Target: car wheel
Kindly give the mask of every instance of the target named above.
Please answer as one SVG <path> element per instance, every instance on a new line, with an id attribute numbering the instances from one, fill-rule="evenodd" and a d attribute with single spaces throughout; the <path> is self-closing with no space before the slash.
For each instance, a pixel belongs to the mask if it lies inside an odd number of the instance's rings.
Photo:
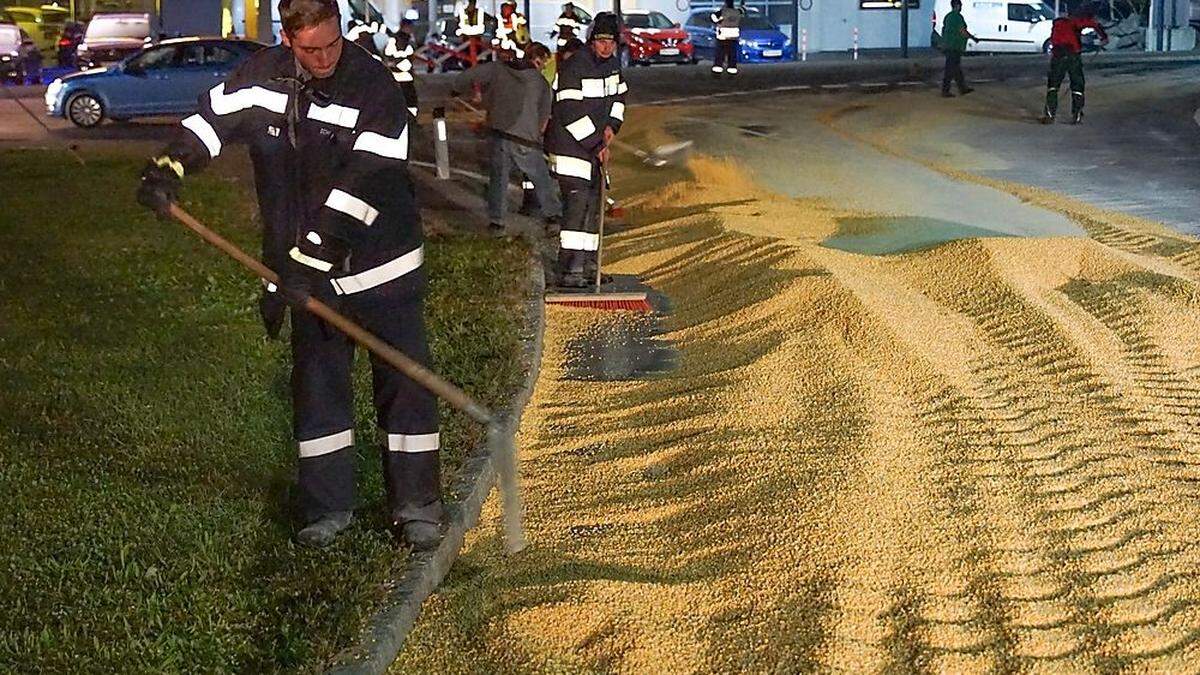
<path id="1" fill-rule="evenodd" d="M 79 93 L 70 98 L 67 103 L 67 118 L 76 125 L 83 128 L 92 128 L 99 124 L 104 118 L 104 109 L 100 101 L 89 93 Z"/>
<path id="2" fill-rule="evenodd" d="M 1042 50 L 1043 54 L 1052 54 L 1052 46 L 1050 40 L 1046 40 L 1042 46 Z"/>

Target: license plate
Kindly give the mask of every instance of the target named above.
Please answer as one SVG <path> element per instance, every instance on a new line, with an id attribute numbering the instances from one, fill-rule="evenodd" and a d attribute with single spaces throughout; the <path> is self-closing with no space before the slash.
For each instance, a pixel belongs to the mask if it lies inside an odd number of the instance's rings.
<path id="1" fill-rule="evenodd" d="M 673 56 L 679 54 L 679 48 L 662 48 L 659 53 L 660 55 L 667 56 Z"/>
<path id="2" fill-rule="evenodd" d="M 778 57 L 782 57 L 782 50 L 776 49 L 767 49 L 762 52 L 763 57 L 769 58 Z"/>

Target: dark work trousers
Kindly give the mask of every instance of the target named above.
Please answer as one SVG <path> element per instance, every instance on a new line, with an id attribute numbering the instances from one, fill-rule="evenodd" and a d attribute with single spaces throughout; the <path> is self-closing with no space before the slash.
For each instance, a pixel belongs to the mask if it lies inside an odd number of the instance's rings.
<path id="1" fill-rule="evenodd" d="M 330 512 L 352 510 L 355 506 L 355 466 L 353 397 L 351 380 L 355 344 L 347 337 L 306 312 L 295 308 L 291 313 L 293 428 L 299 447 L 299 485 L 303 516 L 308 523 Z M 384 475 L 390 512 L 394 520 L 440 523 L 443 515 L 440 493 L 438 414 L 435 397 L 424 388 L 371 355 L 373 398 L 379 430 Z M 430 363 L 423 319 L 423 304 L 419 297 L 388 298 L 396 294 L 394 282 L 357 294 L 345 296 L 335 309 L 422 365 Z"/>
<path id="2" fill-rule="evenodd" d="M 1085 80 L 1081 55 L 1068 52 L 1055 52 L 1051 60 L 1049 69 L 1045 110 L 1047 116 L 1052 117 L 1056 114 L 1058 106 L 1058 91 L 1065 77 L 1069 77 L 1072 99 L 1072 111 L 1074 115 L 1082 111 L 1084 104 Z"/>
<path id="3" fill-rule="evenodd" d="M 599 245 L 598 220 L 599 181 L 598 160 L 592 159 L 592 181 L 584 186 L 579 180 L 560 181 L 563 193 L 563 214 L 559 236 L 559 274 L 584 274 L 589 268 L 595 270 L 597 252 Z"/>
<path id="4" fill-rule="evenodd" d="M 487 202 L 488 215 L 491 222 L 502 224 L 507 210 L 506 205 L 510 171 L 514 166 L 533 184 L 544 218 L 561 216 L 561 206 L 557 187 L 550 176 L 546 159 L 541 148 L 531 143 L 527 144 L 493 133 L 491 137 L 491 160 Z"/>
<path id="5" fill-rule="evenodd" d="M 960 93 L 967 89 L 965 78 L 961 65 L 961 60 L 964 53 L 960 51 L 948 50 L 945 53 L 945 60 L 944 73 L 942 83 L 942 89 L 943 93 L 949 92 L 952 80 L 956 83 Z"/>
<path id="6" fill-rule="evenodd" d="M 717 46 L 713 70 L 718 73 L 723 71 L 733 73 L 737 73 L 737 56 L 739 41 L 737 38 L 725 40 L 717 40 Z"/>

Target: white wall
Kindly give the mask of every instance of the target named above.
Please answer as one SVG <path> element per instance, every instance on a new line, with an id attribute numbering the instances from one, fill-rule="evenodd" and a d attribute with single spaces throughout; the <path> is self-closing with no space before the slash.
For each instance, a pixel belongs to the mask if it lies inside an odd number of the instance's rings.
<path id="1" fill-rule="evenodd" d="M 859 49 L 886 48 L 898 48 L 900 44 L 900 32 L 901 14 L 900 10 L 859 10 L 857 0 L 813 0 L 812 10 L 800 12 L 800 29 L 808 29 L 808 48 L 810 52 L 823 51 L 844 51 L 852 48 L 854 27 L 859 29 Z M 920 9 L 909 9 L 909 48 L 929 47 L 934 0 L 922 0 Z"/>

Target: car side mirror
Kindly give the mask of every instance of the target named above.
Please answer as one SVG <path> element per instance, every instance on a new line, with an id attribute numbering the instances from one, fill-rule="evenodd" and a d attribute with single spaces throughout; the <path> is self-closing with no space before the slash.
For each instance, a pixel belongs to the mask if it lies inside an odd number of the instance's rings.
<path id="1" fill-rule="evenodd" d="M 1034 24 L 1038 23 L 1042 21 L 1042 19 L 1041 15 L 1036 14 L 1031 17 L 1030 22 Z"/>

